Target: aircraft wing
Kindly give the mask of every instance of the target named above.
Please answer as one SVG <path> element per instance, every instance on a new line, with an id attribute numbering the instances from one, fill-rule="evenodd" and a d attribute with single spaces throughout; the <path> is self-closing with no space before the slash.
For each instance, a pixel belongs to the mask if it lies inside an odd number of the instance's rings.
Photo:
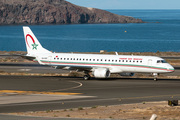
<path id="1" fill-rule="evenodd" d="M 54 68 L 58 69 L 71 70 L 75 70 L 79 72 L 82 71 L 93 71 L 91 70 L 95 67 L 91 66 L 87 67 L 88 66 L 57 66 Z"/>

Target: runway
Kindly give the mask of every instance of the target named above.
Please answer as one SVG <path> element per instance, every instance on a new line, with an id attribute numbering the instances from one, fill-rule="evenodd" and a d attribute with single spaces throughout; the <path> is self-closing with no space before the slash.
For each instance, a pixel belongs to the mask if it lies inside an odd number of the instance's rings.
<path id="1" fill-rule="evenodd" d="M 172 99 L 180 99 L 180 80 L 176 79 L 159 79 L 159 81 L 154 81 L 151 79 L 141 78 L 143 79 L 127 78 L 120 78 L 98 79 L 99 80 L 94 79 L 87 81 L 82 80 L 82 78 L 64 77 L 54 77 L 32 76 L 0 76 L 0 102 L 1 100 L 0 107 L 0 113 L 14 112 L 18 112 L 47 110 L 66 109 L 82 107 L 90 107 L 99 105 L 101 106 L 105 106 L 122 104 L 137 103 L 147 101 L 166 101 Z M 54 92 L 60 94 L 51 94 Z M 15 91 L 17 92 L 12 92 L 12 90 Z"/>
<path id="2" fill-rule="evenodd" d="M 87 81 L 82 80 L 82 78 L 72 77 L 60 77 L 54 76 L 50 77 L 44 76 L 0 76 L 0 113 L 20 112 L 33 111 L 41 111 L 63 109 L 68 109 L 81 107 L 104 106 L 124 104 L 137 103 L 141 103 L 145 101 L 166 101 L 172 99 L 180 99 L 180 79 L 160 79 L 156 82 L 151 79 L 141 78 L 142 79 L 128 78 L 120 78 L 98 79 L 94 79 Z M 37 63 L 0 63 L 0 71 L 13 73 L 62 73 L 69 73 L 69 71 L 59 69 L 55 69 L 48 66 L 42 66 Z M 44 118 L 13 116 L 4 115 L 0 115 L 0 119 L 4 119 L 11 120 L 12 118 L 17 120 L 22 119 L 46 119 L 50 120 L 55 118 Z M 175 66 L 176 71 L 168 74 L 163 75 L 170 76 L 178 76 L 180 72 L 180 66 Z M 61 120 L 66 120 L 65 118 L 61 118 Z"/>

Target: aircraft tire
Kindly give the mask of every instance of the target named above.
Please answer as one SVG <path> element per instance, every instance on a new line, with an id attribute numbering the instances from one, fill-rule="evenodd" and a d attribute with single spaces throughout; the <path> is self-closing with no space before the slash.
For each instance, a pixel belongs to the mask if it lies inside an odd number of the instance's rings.
<path id="1" fill-rule="evenodd" d="M 157 78 L 154 78 L 154 81 L 157 81 Z"/>
<path id="2" fill-rule="evenodd" d="M 83 79 L 85 80 L 89 80 L 90 78 L 90 76 L 88 75 L 84 75 Z"/>

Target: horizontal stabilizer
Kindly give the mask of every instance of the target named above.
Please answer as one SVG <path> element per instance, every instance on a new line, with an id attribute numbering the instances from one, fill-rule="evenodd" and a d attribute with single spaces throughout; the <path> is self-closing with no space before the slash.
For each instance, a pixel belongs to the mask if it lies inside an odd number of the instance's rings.
<path id="1" fill-rule="evenodd" d="M 21 55 L 22 58 L 32 61 L 37 58 L 33 56 L 31 56 Z"/>

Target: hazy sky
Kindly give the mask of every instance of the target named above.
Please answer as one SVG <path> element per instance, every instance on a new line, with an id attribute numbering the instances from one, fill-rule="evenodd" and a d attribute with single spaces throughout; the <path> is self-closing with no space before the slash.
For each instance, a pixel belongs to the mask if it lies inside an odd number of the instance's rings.
<path id="1" fill-rule="evenodd" d="M 103 9 L 180 9 L 180 0 L 65 0 L 70 2 L 72 3 L 80 6 L 96 8 Z"/>

